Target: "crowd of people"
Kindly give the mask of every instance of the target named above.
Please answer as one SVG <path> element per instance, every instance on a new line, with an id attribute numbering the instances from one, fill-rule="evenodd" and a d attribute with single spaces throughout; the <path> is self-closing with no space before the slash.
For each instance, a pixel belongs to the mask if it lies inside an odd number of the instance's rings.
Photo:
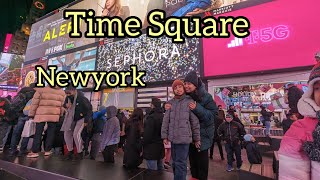
<path id="1" fill-rule="evenodd" d="M 39 158 L 40 152 L 44 152 L 44 156 L 50 156 L 55 148 L 64 154 L 65 160 L 80 160 L 86 157 L 95 160 L 101 152 L 106 163 L 115 163 L 115 153 L 123 149 L 123 166 L 128 169 L 138 168 L 145 159 L 148 170 L 161 170 L 172 167 L 175 180 L 184 180 L 187 176 L 188 158 L 192 179 L 208 180 L 209 158 L 213 158 L 214 142 L 218 145 L 221 160 L 224 161 L 223 143 L 227 159 L 226 169 L 229 173 L 234 167 L 232 163 L 236 162 L 236 168 L 240 171 L 243 161 L 241 154 L 241 148 L 246 149 L 248 159 L 251 164 L 262 164 L 262 158 L 258 150 L 256 139 L 252 135 L 247 134 L 233 106 L 225 113 L 221 105 L 217 106 L 211 95 L 205 89 L 205 85 L 195 72 L 190 72 L 183 81 L 178 79 L 173 82 L 172 86 L 174 97 L 163 104 L 159 98 L 152 98 L 149 109 L 145 111 L 140 108 L 135 108 L 131 115 L 115 106 L 100 106 L 98 111 L 93 112 L 91 103 L 82 92 L 71 86 L 64 90 L 59 87 L 53 87 L 35 88 L 35 84 L 22 88 L 14 98 L 0 98 L 0 128 L 1 150 L 7 147 L 10 156 L 25 156 L 29 158 Z M 319 113 L 320 109 L 319 101 L 320 77 L 317 72 L 320 68 L 320 63 L 311 72 L 308 91 L 299 99 L 297 104 L 298 108 L 289 113 L 288 120 L 282 122 L 285 128 L 285 132 L 279 152 L 280 162 L 280 178 L 285 179 L 291 179 L 296 176 L 300 179 L 315 179 L 317 173 L 320 173 Z M 261 106 L 261 112 L 265 125 L 270 128 L 270 118 L 273 112 L 268 112 L 265 107 Z M 28 146 L 32 142 L 31 152 L 28 151 Z M 300 116 L 305 118 L 298 121 Z M 265 134 L 270 134 L 268 129 Z"/>

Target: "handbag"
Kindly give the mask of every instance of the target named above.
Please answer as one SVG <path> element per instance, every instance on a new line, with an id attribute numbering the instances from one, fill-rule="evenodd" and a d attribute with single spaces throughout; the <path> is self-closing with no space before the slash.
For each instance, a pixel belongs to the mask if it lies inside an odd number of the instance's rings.
<path id="1" fill-rule="evenodd" d="M 36 123 L 32 120 L 34 119 L 29 119 L 29 120 L 25 122 L 25 123 L 21 137 L 29 137 L 35 134 L 36 128 Z"/>

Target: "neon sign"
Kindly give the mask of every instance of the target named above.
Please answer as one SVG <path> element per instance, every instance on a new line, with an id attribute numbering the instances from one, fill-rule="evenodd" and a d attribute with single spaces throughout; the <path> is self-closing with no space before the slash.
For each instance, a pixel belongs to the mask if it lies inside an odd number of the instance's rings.
<path id="1" fill-rule="evenodd" d="M 273 27 L 263 28 L 259 30 L 254 30 L 250 31 L 250 36 L 244 39 L 235 37 L 231 42 L 227 44 L 227 47 L 230 48 L 236 47 L 243 46 L 246 44 L 253 45 L 251 44 L 256 44 L 260 42 L 266 43 L 271 41 L 274 40 L 283 40 L 288 38 L 290 33 L 288 26 L 284 25 L 280 25 Z"/>
<path id="2" fill-rule="evenodd" d="M 274 40 L 283 40 L 288 38 L 290 33 L 289 30 L 288 26 L 284 25 L 280 25 L 273 27 L 269 27 L 258 30 L 255 30 L 251 31 L 251 33 L 249 37 L 245 38 L 245 40 L 247 43 L 248 44 L 255 44 L 259 42 L 260 41 L 265 43 Z"/>

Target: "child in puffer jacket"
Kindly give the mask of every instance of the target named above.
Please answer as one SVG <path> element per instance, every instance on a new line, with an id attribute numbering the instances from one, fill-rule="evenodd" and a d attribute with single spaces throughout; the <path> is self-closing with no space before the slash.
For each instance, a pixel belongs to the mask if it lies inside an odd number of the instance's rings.
<path id="1" fill-rule="evenodd" d="M 320 62 L 319 64 L 320 57 L 320 53 L 317 59 L 318 63 L 311 71 L 308 83 L 308 89 L 299 101 L 298 106 L 299 113 L 303 115 L 305 119 L 299 120 L 294 122 L 290 128 L 286 133 L 282 139 L 280 149 L 278 153 L 279 155 L 279 179 L 284 180 L 314 180 L 319 179 L 320 171 L 320 121 L 319 123 L 320 115 Z"/>
<path id="2" fill-rule="evenodd" d="M 171 109 L 166 111 L 162 124 L 161 136 L 166 146 L 171 141 L 171 156 L 173 161 L 174 179 L 178 179 L 185 180 L 187 175 L 187 162 L 189 150 L 190 143 L 194 142 L 196 147 L 200 150 L 200 126 L 198 118 L 193 113 L 189 108 L 189 103 L 193 102 L 192 98 L 185 94 L 184 85 L 181 80 L 175 80 L 172 85 L 175 97 L 167 103 L 171 103 Z"/>
<path id="3" fill-rule="evenodd" d="M 250 134 L 246 134 L 244 137 L 245 142 L 245 146 L 247 154 L 248 160 L 250 163 L 251 164 L 261 164 L 262 162 L 262 157 L 257 147 L 256 141 L 254 137 Z"/>

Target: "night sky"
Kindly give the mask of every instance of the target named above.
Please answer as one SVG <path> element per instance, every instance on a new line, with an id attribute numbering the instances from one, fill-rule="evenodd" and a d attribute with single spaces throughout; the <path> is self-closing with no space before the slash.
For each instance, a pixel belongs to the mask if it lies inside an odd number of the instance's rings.
<path id="1" fill-rule="evenodd" d="M 0 52 L 2 52 L 4 43 L 5 37 L 7 33 L 13 33 L 25 22 L 26 18 L 26 17 L 29 13 L 30 8 L 32 5 L 33 0 L 0 0 Z M 46 0 L 46 14 L 52 11 L 73 1 L 75 0 Z"/>

